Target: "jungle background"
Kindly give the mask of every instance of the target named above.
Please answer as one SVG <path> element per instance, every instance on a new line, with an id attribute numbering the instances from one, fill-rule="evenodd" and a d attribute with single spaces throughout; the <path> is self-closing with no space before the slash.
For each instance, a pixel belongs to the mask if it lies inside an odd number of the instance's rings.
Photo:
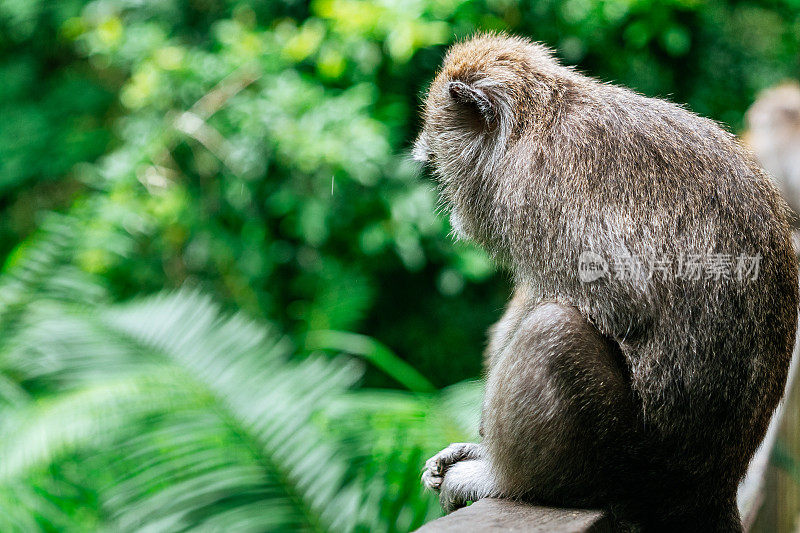
<path id="1" fill-rule="evenodd" d="M 479 378 L 486 329 L 499 315 L 508 296 L 509 282 L 476 247 L 452 241 L 431 180 L 408 161 L 408 150 L 419 125 L 419 101 L 449 43 L 478 31 L 508 31 L 546 42 L 567 63 L 595 76 L 675 101 L 740 131 L 744 113 L 759 90 L 800 74 L 800 1 L 638 0 L 380 0 L 259 1 L 255 0 L 0 0 L 0 332 L 0 531 L 264 531 L 309 530 L 407 531 L 441 514 L 433 497 L 422 493 L 418 480 L 424 458 L 450 442 L 475 439 L 481 392 Z"/>

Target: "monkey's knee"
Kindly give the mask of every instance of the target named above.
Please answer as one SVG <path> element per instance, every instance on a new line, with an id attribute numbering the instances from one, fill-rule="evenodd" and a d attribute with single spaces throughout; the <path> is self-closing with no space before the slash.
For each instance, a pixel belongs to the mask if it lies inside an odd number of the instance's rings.
<path id="1" fill-rule="evenodd" d="M 608 448 L 630 424 L 632 409 L 629 389 L 619 349 L 600 334 L 576 308 L 553 303 L 538 305 L 521 323 L 512 340 L 499 355 L 489 375 L 484 412 L 485 445 L 503 483 L 514 486 L 513 491 L 522 494 L 537 485 L 541 496 L 549 489 L 557 493 L 569 485 L 591 487 L 602 474 L 599 463 L 615 452 Z"/>

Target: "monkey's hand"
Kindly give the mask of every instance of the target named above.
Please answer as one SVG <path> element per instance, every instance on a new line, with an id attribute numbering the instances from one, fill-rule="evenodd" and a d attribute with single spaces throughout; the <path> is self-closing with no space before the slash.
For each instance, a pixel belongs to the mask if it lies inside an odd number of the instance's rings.
<path id="1" fill-rule="evenodd" d="M 440 503 L 446 514 L 471 502 L 487 496 L 498 496 L 496 485 L 487 461 L 481 457 L 481 445 L 473 443 L 456 443 L 449 446 L 429 459 L 426 463 L 422 478 L 424 487 L 439 494 Z"/>

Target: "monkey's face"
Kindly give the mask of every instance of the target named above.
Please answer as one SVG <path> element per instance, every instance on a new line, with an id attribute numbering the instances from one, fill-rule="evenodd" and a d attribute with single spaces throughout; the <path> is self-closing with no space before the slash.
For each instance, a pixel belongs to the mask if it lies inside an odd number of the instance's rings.
<path id="1" fill-rule="evenodd" d="M 412 154 L 415 160 L 429 165 L 439 185 L 442 198 L 450 211 L 451 225 L 456 235 L 461 238 L 475 238 L 480 214 L 475 212 L 478 198 L 477 191 L 486 181 L 502 156 L 500 145 L 501 126 L 496 100 L 491 100 L 479 79 L 469 83 L 440 74 L 432 84 L 426 99 L 425 124 L 414 145 Z"/>
<path id="2" fill-rule="evenodd" d="M 746 115 L 747 124 L 751 128 L 769 130 L 785 128 L 796 131 L 800 128 L 800 84 L 793 82 L 786 82 L 763 91 L 759 95 L 758 99 L 748 111 Z"/>
<path id="3" fill-rule="evenodd" d="M 531 44 L 521 40 L 494 36 L 479 36 L 469 41 L 458 43 L 449 49 L 442 67 L 429 88 L 424 100 L 424 126 L 415 144 L 413 154 L 416 160 L 432 164 L 437 176 L 444 179 L 454 178 L 453 172 L 474 170 L 475 164 L 493 162 L 485 156 L 487 149 L 494 150 L 504 135 L 508 135 L 515 122 L 515 101 L 524 90 L 525 70 L 529 69 Z"/>
<path id="4" fill-rule="evenodd" d="M 415 160 L 428 164 L 439 184 L 443 200 L 450 207 L 454 229 L 462 236 L 469 236 L 481 242 L 491 233 L 490 208 L 492 192 L 504 176 L 509 146 L 513 140 L 523 134 L 529 122 L 537 117 L 537 108 L 546 106 L 548 87 L 545 81 L 553 61 L 547 50 L 540 45 L 521 39 L 501 36 L 485 35 L 455 45 L 448 51 L 442 68 L 431 84 L 424 102 L 424 124 L 412 151 Z"/>

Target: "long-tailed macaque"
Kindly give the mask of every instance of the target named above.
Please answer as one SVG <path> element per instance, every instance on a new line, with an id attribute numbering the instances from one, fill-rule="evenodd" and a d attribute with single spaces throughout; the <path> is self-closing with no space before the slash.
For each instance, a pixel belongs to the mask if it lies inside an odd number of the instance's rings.
<path id="1" fill-rule="evenodd" d="M 679 106 L 598 81 L 559 64 L 547 47 L 519 38 L 484 34 L 451 47 L 426 96 L 423 128 L 414 148 L 414 156 L 431 167 L 457 233 L 480 244 L 514 274 L 515 294 L 502 319 L 493 327 L 487 355 L 488 375 L 482 418 L 482 442 L 453 444 L 427 461 L 422 483 L 438 493 L 446 511 L 489 495 L 563 506 L 596 506 L 610 509 L 621 525 L 648 530 L 738 531 L 742 528 L 735 500 L 737 487 L 782 395 L 795 336 L 798 302 L 797 267 L 790 239 L 787 206 L 757 163 L 729 132 Z"/>

